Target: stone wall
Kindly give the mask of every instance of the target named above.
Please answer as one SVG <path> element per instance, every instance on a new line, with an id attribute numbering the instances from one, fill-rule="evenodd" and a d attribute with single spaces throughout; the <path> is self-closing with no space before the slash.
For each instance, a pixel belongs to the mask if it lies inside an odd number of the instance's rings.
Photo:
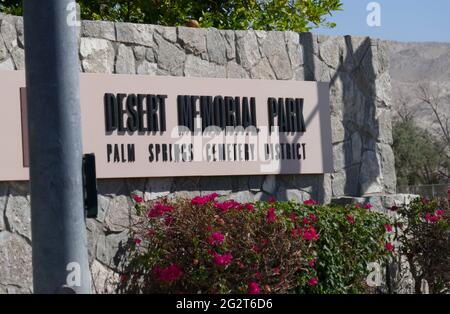
<path id="1" fill-rule="evenodd" d="M 246 176 L 236 177 L 197 177 L 119 180 L 99 180 L 99 218 L 87 220 L 89 256 L 96 290 L 102 290 L 105 278 L 113 274 L 114 258 L 120 242 L 125 239 L 130 205 L 130 193 L 139 191 L 149 200 L 168 195 L 196 195 L 215 191 L 238 200 L 260 200 L 273 195 L 282 200 L 290 199 L 301 200 L 313 198 L 326 203 L 344 196 L 363 197 L 376 203 L 380 208 L 392 205 L 393 199 L 382 195 L 395 193 L 396 181 L 392 148 L 389 65 L 387 52 L 383 41 L 360 37 L 336 37 L 318 36 L 308 33 L 218 30 L 85 21 L 80 30 L 80 71 L 84 72 L 235 78 L 329 81 L 335 173 L 319 175 Z M 31 269 L 30 202 L 27 182 L 0 182 L 0 292 L 31 292 Z M 2 14 L 0 28 L 0 70 L 15 70 L 24 69 L 23 19 Z"/>

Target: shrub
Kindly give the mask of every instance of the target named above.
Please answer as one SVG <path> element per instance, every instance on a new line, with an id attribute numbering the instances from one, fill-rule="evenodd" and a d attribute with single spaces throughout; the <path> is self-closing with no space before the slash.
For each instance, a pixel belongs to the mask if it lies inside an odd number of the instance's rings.
<path id="1" fill-rule="evenodd" d="M 445 199 L 436 199 L 430 200 L 426 198 L 417 198 L 408 205 L 405 205 L 400 208 L 395 208 L 398 212 L 398 216 L 396 238 L 399 244 L 399 252 L 407 258 L 410 272 L 415 282 L 415 293 L 422 293 L 421 289 L 422 279 L 427 281 L 430 293 L 444 293 L 449 291 L 450 287 L 450 210 L 449 202 Z"/>
<path id="2" fill-rule="evenodd" d="M 367 291 L 366 281 L 368 274 L 368 264 L 375 262 L 382 263 L 386 262 L 392 249 L 392 244 L 389 238 L 393 233 L 387 217 L 383 214 L 369 211 L 370 204 L 362 205 L 344 206 L 319 206 L 311 210 L 315 212 L 318 218 L 317 227 L 321 236 L 317 244 L 318 248 L 318 262 L 316 267 L 319 279 L 319 283 L 312 292 L 321 293 L 362 293 Z"/>
<path id="3" fill-rule="evenodd" d="M 308 293 L 359 292 L 364 291 L 364 280 L 367 275 L 366 267 L 368 262 L 380 260 L 390 253 L 385 248 L 385 230 L 386 218 L 380 214 L 370 212 L 361 206 L 343 207 L 320 206 L 310 199 L 303 204 L 292 202 L 275 202 L 239 203 L 232 200 L 218 200 L 217 193 L 190 199 L 163 199 L 148 203 L 143 202 L 141 198 L 134 196 L 135 202 L 133 222 L 130 228 L 130 238 L 124 259 L 118 291 L 124 293 Z"/>

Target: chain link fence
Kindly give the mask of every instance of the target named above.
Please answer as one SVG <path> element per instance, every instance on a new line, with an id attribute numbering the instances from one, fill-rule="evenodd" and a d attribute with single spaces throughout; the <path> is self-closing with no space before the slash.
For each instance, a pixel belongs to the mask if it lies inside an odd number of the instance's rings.
<path id="1" fill-rule="evenodd" d="M 398 193 L 407 194 L 416 194 L 421 196 L 430 198 L 437 197 L 447 197 L 448 191 L 450 188 L 450 183 L 448 184 L 440 184 L 424 185 L 404 186 L 400 186 L 396 189 Z"/>

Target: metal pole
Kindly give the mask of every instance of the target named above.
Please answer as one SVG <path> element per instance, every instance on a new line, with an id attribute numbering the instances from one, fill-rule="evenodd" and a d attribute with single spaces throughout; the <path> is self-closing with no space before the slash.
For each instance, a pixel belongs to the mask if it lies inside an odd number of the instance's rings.
<path id="1" fill-rule="evenodd" d="M 90 293 L 90 278 L 83 201 L 82 172 L 82 149 L 81 136 L 78 45 L 76 25 L 70 24 L 69 9 L 74 7 L 74 0 L 23 0 L 24 16 L 26 76 L 29 132 L 30 176 L 30 191 L 31 197 L 33 284 L 35 293 L 61 293 L 65 292 Z"/>

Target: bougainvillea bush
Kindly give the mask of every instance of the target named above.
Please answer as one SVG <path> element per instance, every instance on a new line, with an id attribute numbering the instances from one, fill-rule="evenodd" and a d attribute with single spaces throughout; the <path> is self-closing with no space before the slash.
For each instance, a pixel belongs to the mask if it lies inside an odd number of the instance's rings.
<path id="1" fill-rule="evenodd" d="M 274 200 L 252 204 L 223 199 L 215 193 L 190 199 L 162 199 L 146 203 L 139 196 L 133 195 L 135 203 L 129 241 L 118 286 L 118 292 L 125 293 L 328 293 L 363 292 L 365 279 L 367 275 L 367 263 L 382 260 L 391 253 L 386 238 L 387 220 L 384 215 L 368 211 L 369 206 L 334 207 L 319 205 L 311 199 L 301 204 L 294 202 L 278 202 Z"/>
<path id="2" fill-rule="evenodd" d="M 449 204 L 450 198 L 450 190 L 448 190 L 449 199 L 437 199 L 417 198 L 409 204 L 395 209 L 398 213 L 398 220 L 396 224 L 396 240 L 399 245 L 399 253 L 407 258 L 409 266 L 409 270 L 415 281 L 415 293 L 422 293 L 421 285 L 423 280 L 427 282 L 430 293 L 446 293 L 450 292 L 450 208 Z"/>

